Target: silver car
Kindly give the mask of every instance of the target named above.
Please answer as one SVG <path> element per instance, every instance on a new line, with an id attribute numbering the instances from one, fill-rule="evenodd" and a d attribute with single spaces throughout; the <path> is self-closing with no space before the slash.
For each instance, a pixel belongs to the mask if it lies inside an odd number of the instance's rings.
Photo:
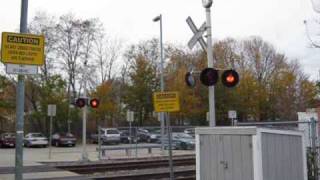
<path id="1" fill-rule="evenodd" d="M 101 139 L 103 144 L 119 144 L 120 142 L 120 131 L 118 129 L 114 128 L 102 128 L 100 129 Z"/>

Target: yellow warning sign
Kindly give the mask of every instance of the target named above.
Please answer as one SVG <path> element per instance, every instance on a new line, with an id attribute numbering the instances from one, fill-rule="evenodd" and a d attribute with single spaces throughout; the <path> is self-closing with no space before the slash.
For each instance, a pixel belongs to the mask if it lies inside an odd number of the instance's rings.
<path id="1" fill-rule="evenodd" d="M 1 53 L 1 60 L 3 63 L 18 64 L 39 65 L 43 65 L 44 63 L 44 36 L 35 35 L 27 34 L 11 33 L 7 32 L 3 32 L 2 34 Z"/>
<path id="2" fill-rule="evenodd" d="M 180 104 L 179 97 L 179 93 L 175 91 L 170 91 L 172 92 L 155 92 L 153 95 L 154 108 L 156 112 L 173 112 L 180 111 Z"/>

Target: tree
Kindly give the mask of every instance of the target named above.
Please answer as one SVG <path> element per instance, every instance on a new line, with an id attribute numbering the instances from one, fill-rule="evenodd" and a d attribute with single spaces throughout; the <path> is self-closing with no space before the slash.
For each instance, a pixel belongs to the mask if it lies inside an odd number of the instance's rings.
<path id="1" fill-rule="evenodd" d="M 166 90 L 169 91 L 178 91 L 180 96 L 180 111 L 175 113 L 171 113 L 172 125 L 183 125 L 186 123 L 192 123 L 193 121 L 197 124 L 201 123 L 205 123 L 205 113 L 206 115 L 205 107 L 207 107 L 207 103 L 202 102 L 199 93 L 198 88 L 192 88 L 186 87 L 185 80 L 185 75 L 188 71 L 189 67 L 198 66 L 195 60 L 195 55 L 188 53 L 183 50 L 176 50 L 171 52 L 171 57 L 165 70 L 166 74 L 165 75 L 165 83 L 167 87 Z"/>
<path id="2" fill-rule="evenodd" d="M 119 123 L 115 121 L 114 117 L 118 110 L 117 101 L 116 91 L 114 89 L 112 81 L 109 80 L 104 82 L 96 88 L 96 90 L 91 93 L 91 97 L 94 97 L 98 99 L 100 103 L 98 108 L 96 109 L 92 109 L 93 114 L 94 114 L 93 118 L 95 118 L 96 122 L 96 126 L 100 122 L 97 122 L 101 120 L 100 125 L 105 126 L 111 127 L 119 125 L 117 124 Z"/>
<path id="3" fill-rule="evenodd" d="M 137 57 L 131 66 L 131 70 L 129 75 L 130 79 L 130 82 L 127 89 L 125 98 L 125 102 L 128 109 L 132 110 L 138 114 L 138 124 L 141 126 L 146 125 L 148 118 L 150 118 L 153 111 L 153 107 L 152 96 L 154 91 L 158 88 L 159 82 L 156 78 L 156 72 L 155 68 L 149 61 L 145 59 L 143 55 Z"/>
<path id="4" fill-rule="evenodd" d="M 116 62 L 116 61 L 120 55 L 121 50 L 122 46 L 122 42 L 119 40 L 115 39 L 111 39 L 111 37 L 106 37 L 105 34 L 100 34 L 98 38 L 96 38 L 95 42 L 94 61 L 96 67 L 97 67 L 100 79 L 99 78 L 99 82 L 103 83 L 105 82 L 113 79 L 113 69 Z"/>
<path id="5" fill-rule="evenodd" d="M 51 76 L 50 75 L 54 73 L 54 69 L 57 67 L 56 64 L 57 62 L 55 56 L 55 51 L 58 39 L 56 37 L 56 32 L 55 27 L 57 22 L 55 17 L 51 16 L 44 12 L 37 12 L 30 23 L 29 22 L 28 28 L 29 32 L 33 34 L 43 35 L 45 38 L 45 50 L 44 52 L 45 62 L 43 66 L 40 66 L 40 82 L 45 83 L 49 80 L 47 79 Z"/>
<path id="6" fill-rule="evenodd" d="M 15 117 L 14 112 L 15 114 L 15 104 L 16 100 L 15 93 L 16 95 L 15 83 L 8 79 L 7 77 L 0 75 L 0 127 L 1 131 L 8 131 L 14 127 Z"/>

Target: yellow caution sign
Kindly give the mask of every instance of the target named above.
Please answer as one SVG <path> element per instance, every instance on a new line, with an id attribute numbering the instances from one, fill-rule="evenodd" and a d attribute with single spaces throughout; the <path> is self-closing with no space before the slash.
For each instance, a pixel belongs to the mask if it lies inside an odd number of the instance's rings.
<path id="1" fill-rule="evenodd" d="M 1 55 L 1 61 L 4 63 L 15 64 L 38 65 L 43 65 L 44 63 L 44 36 L 28 34 L 11 33 L 7 32 L 3 32 L 2 34 Z"/>
<path id="2" fill-rule="evenodd" d="M 180 104 L 179 97 L 179 93 L 175 91 L 170 91 L 172 92 L 157 92 L 153 93 L 153 96 L 154 108 L 156 112 L 175 112 L 180 111 Z"/>

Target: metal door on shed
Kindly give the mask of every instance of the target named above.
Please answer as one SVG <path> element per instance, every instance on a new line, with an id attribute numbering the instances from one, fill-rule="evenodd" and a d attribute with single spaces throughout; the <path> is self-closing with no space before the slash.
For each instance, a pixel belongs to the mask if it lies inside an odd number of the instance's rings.
<path id="1" fill-rule="evenodd" d="M 262 157 L 263 179 L 266 180 L 304 180 L 304 175 L 303 160 L 302 137 L 295 135 L 276 134 L 268 133 L 262 133 L 261 143 L 262 145 Z"/>
<path id="2" fill-rule="evenodd" d="M 203 180 L 253 180 L 252 138 L 248 135 L 200 135 L 200 179 Z"/>

